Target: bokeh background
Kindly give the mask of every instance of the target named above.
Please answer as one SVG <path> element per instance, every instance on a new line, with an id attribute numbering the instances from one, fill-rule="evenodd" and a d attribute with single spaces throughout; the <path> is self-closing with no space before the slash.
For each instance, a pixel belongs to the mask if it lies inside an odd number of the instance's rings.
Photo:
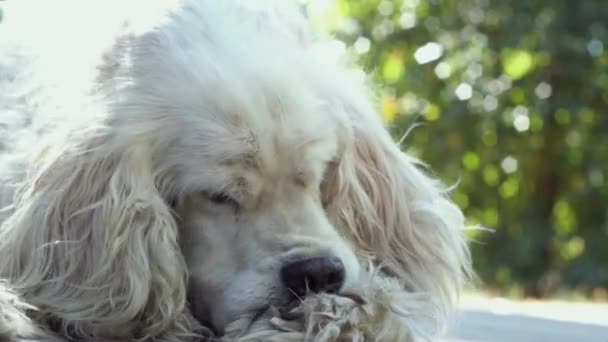
<path id="1" fill-rule="evenodd" d="M 608 1 L 600 0 L 310 0 L 304 1 L 306 12 L 318 28 L 333 35 L 337 39 L 329 45 L 326 54 L 345 54 L 373 77 L 376 84 L 378 105 L 397 139 L 413 127 L 402 143 L 403 149 L 422 158 L 448 184 L 457 184 L 452 196 L 464 210 L 471 224 L 481 224 L 494 232 L 471 231 L 475 267 L 481 279 L 481 288 L 491 293 L 515 297 L 565 297 L 606 301 L 608 296 L 608 91 Z"/>

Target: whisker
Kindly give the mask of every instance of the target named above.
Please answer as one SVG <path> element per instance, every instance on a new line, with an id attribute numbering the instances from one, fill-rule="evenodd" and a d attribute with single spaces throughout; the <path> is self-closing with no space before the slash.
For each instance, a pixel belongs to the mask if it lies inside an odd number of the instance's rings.
<path id="1" fill-rule="evenodd" d="M 292 289 L 290 288 L 287 289 L 295 296 L 295 298 L 301 302 L 305 301 L 304 300 L 299 294 Z"/>
<path id="2" fill-rule="evenodd" d="M 353 292 L 349 292 L 348 291 L 340 293 L 341 296 L 348 298 L 352 300 L 359 305 L 364 305 L 368 303 L 367 300 L 360 295 Z"/>

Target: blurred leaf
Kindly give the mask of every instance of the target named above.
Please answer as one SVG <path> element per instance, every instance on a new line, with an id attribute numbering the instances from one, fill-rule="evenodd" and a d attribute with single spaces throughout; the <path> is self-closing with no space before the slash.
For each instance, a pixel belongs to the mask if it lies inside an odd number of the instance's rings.
<path id="1" fill-rule="evenodd" d="M 514 80 L 520 79 L 532 71 L 535 65 L 533 56 L 530 52 L 523 50 L 507 49 L 502 52 L 501 60 L 503 69 L 506 75 L 510 76 Z"/>
<path id="2" fill-rule="evenodd" d="M 399 109 L 399 105 L 397 101 L 394 96 L 390 96 L 388 95 L 383 97 L 382 104 L 382 112 L 384 121 L 389 122 L 393 121 L 396 117 L 398 113 Z"/>
<path id="3" fill-rule="evenodd" d="M 424 113 L 424 117 L 429 121 L 435 121 L 439 119 L 441 115 L 441 111 L 440 107 L 434 104 L 428 104 Z"/>
<path id="4" fill-rule="evenodd" d="M 391 54 L 387 59 L 384 64 L 383 69 L 383 75 L 385 80 L 389 83 L 393 83 L 399 80 L 403 75 L 404 71 L 404 67 L 403 62 L 401 57 L 395 54 Z"/>
<path id="5" fill-rule="evenodd" d="M 465 153 L 462 160 L 463 160 L 463 165 L 469 170 L 475 170 L 479 168 L 480 163 L 480 159 L 478 155 L 474 152 L 470 151 Z"/>

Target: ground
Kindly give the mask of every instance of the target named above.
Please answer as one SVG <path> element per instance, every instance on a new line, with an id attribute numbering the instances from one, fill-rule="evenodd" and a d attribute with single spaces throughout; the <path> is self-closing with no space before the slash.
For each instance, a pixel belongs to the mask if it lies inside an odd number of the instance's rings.
<path id="1" fill-rule="evenodd" d="M 553 302 L 510 301 L 498 298 L 489 298 L 478 296 L 466 296 L 463 300 L 460 315 L 447 337 L 441 342 L 478 342 L 483 341 L 506 342 L 608 342 L 608 304 Z"/>

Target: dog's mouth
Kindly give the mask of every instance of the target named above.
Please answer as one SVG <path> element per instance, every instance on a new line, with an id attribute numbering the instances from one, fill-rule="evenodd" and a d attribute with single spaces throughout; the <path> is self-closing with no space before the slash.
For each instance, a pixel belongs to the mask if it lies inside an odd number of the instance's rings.
<path id="1" fill-rule="evenodd" d="M 295 329 L 306 321 L 306 314 L 307 310 L 304 308 L 307 304 L 316 303 L 317 301 L 330 299 L 329 302 L 343 302 L 345 299 L 351 302 L 356 306 L 361 306 L 367 304 L 367 300 L 360 294 L 355 291 L 345 289 L 336 293 L 307 293 L 303 296 L 290 296 L 281 300 L 270 300 L 265 303 L 252 307 L 245 313 L 234 319 L 226 326 L 220 329 L 211 324 L 210 320 L 201 320 L 202 317 L 197 317 L 200 323 L 204 325 L 212 340 L 224 338 L 228 336 L 232 338 L 247 334 L 260 328 L 269 327 L 282 331 L 287 331 L 291 328 Z"/>
<path id="2" fill-rule="evenodd" d="M 254 311 L 249 323 L 247 329 L 250 329 L 254 324 L 265 316 L 265 315 L 274 307 L 269 304 L 261 307 Z"/>
<path id="3" fill-rule="evenodd" d="M 244 335 L 251 331 L 255 330 L 257 325 L 266 325 L 270 324 L 272 327 L 277 321 L 284 322 L 296 322 L 302 319 L 304 315 L 298 308 L 302 305 L 304 299 L 298 298 L 281 305 L 266 304 L 250 311 L 250 313 L 242 317 L 241 322 L 245 324 L 236 323 L 240 320 L 235 321 L 236 325 L 236 326 L 245 327 L 236 335 Z"/>
<path id="4" fill-rule="evenodd" d="M 300 306 L 302 302 L 302 298 L 295 298 L 281 305 L 272 304 L 268 303 L 258 307 L 250 311 L 250 314 L 244 316 L 249 321 L 245 330 L 250 330 L 256 323 L 269 317 L 277 317 L 284 320 L 295 320 L 301 317 L 295 310 L 296 308 Z"/>
<path id="5" fill-rule="evenodd" d="M 251 313 L 247 316 L 248 322 L 245 331 L 251 330 L 254 326 L 262 321 L 269 319 L 272 322 L 278 320 L 285 322 L 294 322 L 304 318 L 305 312 L 301 308 L 307 298 L 318 296 L 331 296 L 337 298 L 347 299 L 360 306 L 367 304 L 367 300 L 361 295 L 353 291 L 345 290 L 338 293 L 310 293 L 303 297 L 294 296 L 289 300 L 281 305 L 266 304 L 250 311 Z"/>

